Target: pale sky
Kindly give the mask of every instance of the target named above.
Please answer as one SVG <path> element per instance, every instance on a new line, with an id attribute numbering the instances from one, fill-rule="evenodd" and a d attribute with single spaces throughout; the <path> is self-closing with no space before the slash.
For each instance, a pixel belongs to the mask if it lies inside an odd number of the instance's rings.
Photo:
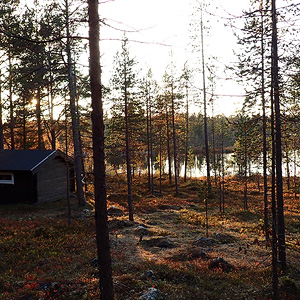
<path id="1" fill-rule="evenodd" d="M 233 74 L 224 73 L 225 65 L 229 65 L 236 61 L 233 51 L 237 49 L 236 39 L 231 29 L 225 26 L 226 18 L 241 15 L 243 10 L 248 10 L 250 0 L 124 0 L 101 0 L 99 9 L 100 16 L 109 26 L 101 25 L 101 63 L 103 67 L 103 81 L 106 85 L 111 75 L 113 58 L 117 51 L 121 50 L 121 41 L 125 30 L 129 40 L 130 52 L 139 64 L 143 77 L 151 67 L 154 77 L 160 82 L 167 66 L 171 62 L 170 53 L 172 51 L 177 71 L 181 71 L 186 61 L 191 68 L 195 66 L 197 62 L 202 62 L 191 52 L 190 25 L 191 17 L 195 7 L 199 7 L 202 1 L 209 3 L 206 9 L 208 13 L 203 14 L 204 23 L 211 28 L 210 33 L 205 35 L 205 54 L 207 63 L 209 57 L 214 56 L 218 59 L 212 62 L 217 66 L 216 77 L 216 87 L 214 93 L 218 95 L 215 107 L 215 113 L 230 115 L 240 108 L 243 101 L 244 88 L 233 80 L 228 79 Z M 296 0 L 277 0 L 277 6 L 292 2 Z M 202 79 L 200 78 L 194 83 L 197 88 L 202 88 Z M 197 112 L 202 108 L 195 106 L 193 111 Z M 240 27 L 244 26 L 242 21 Z M 25 0 L 28 2 L 33 0 Z"/>
<path id="2" fill-rule="evenodd" d="M 210 3 L 206 9 L 209 13 L 204 13 L 204 23 L 211 27 L 210 33 L 205 38 L 205 49 L 206 63 L 210 56 L 216 56 L 217 60 L 213 61 L 217 68 L 215 94 L 220 95 L 216 102 L 215 113 L 223 113 L 227 115 L 234 113 L 236 109 L 240 109 L 244 97 L 229 97 L 228 95 L 244 96 L 244 87 L 233 80 L 228 79 L 232 74 L 224 73 L 225 65 L 230 65 L 238 60 L 234 57 L 233 50 L 238 50 L 238 45 L 231 29 L 225 26 L 226 18 L 242 15 L 242 10 L 248 10 L 252 0 L 103 0 L 104 4 L 100 4 L 100 16 L 108 21 L 106 22 L 120 30 L 115 30 L 102 26 L 101 33 L 102 41 L 101 48 L 104 82 L 110 75 L 113 56 L 121 48 L 121 41 L 110 41 L 106 39 L 122 39 L 124 30 L 130 30 L 126 34 L 130 42 L 131 53 L 141 65 L 145 75 L 148 68 L 151 67 L 156 79 L 160 80 L 170 61 L 170 51 L 172 50 L 178 72 L 182 69 L 186 60 L 191 67 L 195 66 L 195 55 L 191 55 L 191 48 L 189 36 L 191 16 L 195 7 L 199 7 L 201 2 Z M 277 8 L 293 3 L 299 3 L 295 0 L 277 0 Z M 244 27 L 242 18 L 239 28 Z M 203 88 L 199 78 L 199 88 Z M 200 109 L 195 106 L 195 110 Z M 138 41 L 144 43 L 133 42 Z M 169 45 L 164 46 L 159 44 Z"/>
<path id="3" fill-rule="evenodd" d="M 146 72 L 150 66 L 156 79 L 160 80 L 170 61 L 170 51 L 172 50 L 178 72 L 182 69 L 186 60 L 191 65 L 195 65 L 195 55 L 191 55 L 190 34 L 190 22 L 193 11 L 193 6 L 199 6 L 197 0 L 115 0 L 100 4 L 100 17 L 106 19 L 107 23 L 120 30 L 110 29 L 102 25 L 101 34 L 102 40 L 101 47 L 104 81 L 111 72 L 111 65 L 114 54 L 121 48 L 121 41 L 112 41 L 107 39 L 122 39 L 123 30 L 129 30 L 126 34 L 130 42 L 130 51 Z M 222 95 L 243 95 L 243 88 L 232 81 L 220 80 L 226 76 L 223 71 L 224 66 L 235 60 L 233 50 L 236 46 L 236 41 L 230 29 L 224 26 L 226 20 L 221 17 L 229 17 L 229 13 L 233 15 L 241 15 L 243 9 L 247 9 L 249 0 L 229 0 L 225 1 L 219 0 L 213 0 L 207 9 L 211 13 L 215 15 L 204 14 L 204 23 L 211 27 L 210 34 L 205 37 L 205 48 L 206 56 L 217 56 L 218 74 L 217 84 L 215 93 Z M 220 113 L 230 114 L 241 107 L 242 97 L 228 97 L 222 96 L 217 100 L 215 112 Z M 194 107 L 195 112 L 200 108 Z M 199 83 L 199 89 L 203 85 Z"/>

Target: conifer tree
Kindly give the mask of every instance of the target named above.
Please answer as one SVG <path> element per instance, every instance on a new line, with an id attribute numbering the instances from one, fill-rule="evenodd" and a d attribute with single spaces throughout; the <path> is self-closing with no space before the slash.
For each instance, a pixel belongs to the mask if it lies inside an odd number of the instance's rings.
<path id="1" fill-rule="evenodd" d="M 105 165 L 104 142 L 104 129 L 102 96 L 101 75 L 100 59 L 99 40 L 99 25 L 98 2 L 97 0 L 88 0 L 89 28 L 90 68 L 90 78 L 92 105 L 93 143 L 94 170 L 95 202 L 96 237 L 97 241 L 97 246 L 99 266 L 99 274 L 100 296 L 100 300 L 114 300 L 110 250 L 109 241 L 109 235 L 107 217 L 106 188 L 105 177 Z"/>
<path id="2" fill-rule="evenodd" d="M 112 116 L 112 122 L 110 128 L 110 134 L 112 135 L 117 134 L 121 139 L 116 140 L 122 149 L 121 152 L 125 158 L 126 163 L 127 185 L 127 197 L 129 214 L 129 218 L 132 222 L 133 220 L 132 181 L 132 163 L 133 155 L 136 155 L 138 150 L 140 150 L 141 138 L 141 131 L 144 132 L 144 112 L 141 101 L 137 97 L 137 75 L 134 68 L 136 64 L 135 60 L 129 56 L 128 39 L 124 38 L 122 42 L 122 50 L 116 54 L 114 61 L 114 73 L 111 80 L 112 106 L 111 110 Z"/>

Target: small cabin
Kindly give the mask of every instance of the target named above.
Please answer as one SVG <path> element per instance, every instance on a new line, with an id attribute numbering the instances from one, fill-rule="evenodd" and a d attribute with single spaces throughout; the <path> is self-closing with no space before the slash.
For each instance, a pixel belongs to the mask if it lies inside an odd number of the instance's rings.
<path id="1" fill-rule="evenodd" d="M 0 204 L 19 203 L 31 203 L 60 200 L 67 197 L 68 191 L 74 191 L 74 170 L 73 161 L 61 151 L 57 150 L 0 150 Z"/>

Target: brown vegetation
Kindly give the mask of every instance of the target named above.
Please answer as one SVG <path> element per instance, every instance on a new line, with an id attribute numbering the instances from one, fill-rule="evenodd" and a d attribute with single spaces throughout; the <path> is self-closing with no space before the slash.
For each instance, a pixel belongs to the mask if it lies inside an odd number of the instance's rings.
<path id="1" fill-rule="evenodd" d="M 146 189 L 147 183 L 145 178 L 141 177 L 134 178 L 133 200 L 135 213 L 135 222 L 128 221 L 127 211 L 127 199 L 125 178 L 120 176 L 108 179 L 108 206 L 114 206 L 126 212 L 123 216 L 110 216 L 109 221 L 115 295 L 116 299 L 129 300 L 138 299 L 140 295 L 150 287 L 156 286 L 167 299 L 272 299 L 271 268 L 271 247 L 265 240 L 263 230 L 263 195 L 258 190 L 256 182 L 249 182 L 249 211 L 243 211 L 243 182 L 234 177 L 226 179 L 225 214 L 219 214 L 217 188 L 213 199 L 208 203 L 209 215 L 209 237 L 205 239 L 205 194 L 204 183 L 200 180 L 190 180 L 186 183 L 180 182 L 178 195 L 176 198 L 174 186 L 169 186 L 166 177 L 162 197 L 148 195 Z M 0 299 L 99 299 L 97 272 L 96 264 L 91 262 L 96 255 L 93 215 L 82 208 L 78 209 L 74 200 L 72 214 L 72 225 L 67 225 L 67 210 L 66 203 L 62 201 L 52 204 L 5 206 L 1 207 L 0 220 L 1 224 L 0 261 Z M 300 258 L 299 229 L 300 225 L 299 200 L 292 194 L 285 190 L 285 198 L 288 271 L 280 274 L 280 287 L 281 299 L 300 299 Z M 230 264 L 230 269 L 221 264 L 216 268 L 209 267 L 216 257 L 220 257 Z"/>

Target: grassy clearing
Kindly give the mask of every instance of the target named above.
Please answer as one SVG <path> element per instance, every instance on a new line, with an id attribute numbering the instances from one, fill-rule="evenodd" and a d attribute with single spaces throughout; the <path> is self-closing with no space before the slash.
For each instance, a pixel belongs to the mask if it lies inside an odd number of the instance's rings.
<path id="1" fill-rule="evenodd" d="M 242 182 L 235 178 L 228 178 L 227 183 L 225 215 L 219 213 L 217 189 L 212 200 L 208 202 L 209 216 L 209 241 L 205 241 L 205 224 L 204 183 L 199 180 L 191 180 L 180 185 L 180 194 L 174 198 L 174 187 L 169 187 L 165 180 L 163 186 L 163 195 L 159 197 L 150 195 L 145 188 L 146 179 L 137 177 L 135 181 L 134 196 L 135 222 L 129 222 L 127 216 L 109 217 L 110 234 L 115 293 L 116 300 L 137 299 L 149 287 L 156 286 L 169 300 L 220 299 L 271 299 L 271 250 L 268 243 L 264 242 L 262 215 L 262 193 L 258 191 L 256 184 L 249 184 L 249 211 L 243 211 Z M 68 226 L 66 201 L 33 205 L 0 206 L 0 299 L 6 300 L 29 299 L 99 299 L 97 269 L 91 262 L 96 255 L 96 249 L 93 216 L 78 208 L 75 199 L 72 199 L 72 224 Z M 289 265 L 288 272 L 280 276 L 281 299 L 300 299 L 300 254 L 299 235 L 300 225 L 299 200 L 295 200 L 292 194 L 286 192 L 286 222 L 287 254 Z M 108 204 L 127 211 L 126 191 L 123 178 L 113 178 L 108 183 Z M 229 272 L 209 268 L 210 261 L 220 256 L 235 267 Z M 141 231 L 139 225 L 143 225 L 148 233 L 140 239 Z M 151 269 L 153 276 L 149 276 Z"/>

